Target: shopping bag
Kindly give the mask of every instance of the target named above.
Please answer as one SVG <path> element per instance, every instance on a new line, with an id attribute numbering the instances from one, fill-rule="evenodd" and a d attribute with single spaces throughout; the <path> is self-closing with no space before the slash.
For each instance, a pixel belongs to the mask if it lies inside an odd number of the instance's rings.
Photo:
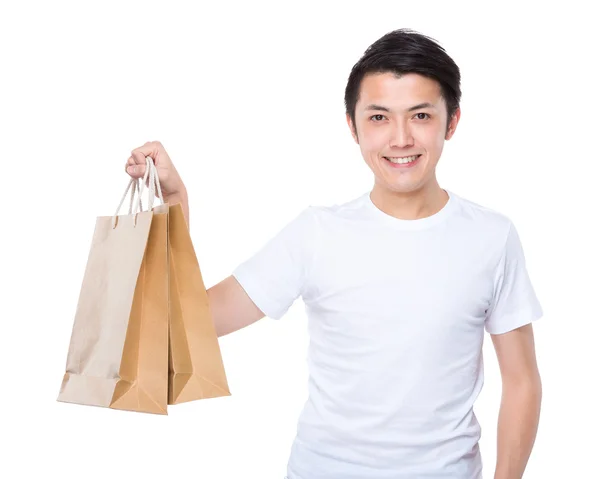
<path id="1" fill-rule="evenodd" d="M 228 385 L 214 323 L 210 312 L 207 293 L 181 204 L 175 204 L 160 212 L 167 211 L 169 282 L 169 363 L 168 404 L 177 404 L 190 401 L 231 395 Z M 153 161 L 148 156 L 147 163 L 150 172 L 149 195 L 149 203 L 153 203 L 155 185 L 161 203 L 164 203 L 160 185 Z"/>
<path id="2" fill-rule="evenodd" d="M 227 381 L 215 326 L 210 312 L 207 293 L 181 204 L 169 205 L 168 222 L 168 242 L 170 273 L 169 278 L 170 312 L 169 385 L 168 404 L 177 404 L 194 400 L 227 396 L 231 395 Z"/>
<path id="3" fill-rule="evenodd" d="M 153 160 L 147 158 L 146 174 L 141 185 L 132 179 L 114 216 L 98 218 L 78 303 L 66 365 L 58 401 L 167 415 L 167 405 L 198 399 L 230 395 L 214 325 L 209 311 L 206 292 L 180 203 L 172 206 L 164 204 Z M 131 188 L 129 215 L 118 216 L 122 203 Z M 141 199 L 143 187 L 148 179 L 148 210 L 143 212 Z M 152 208 L 156 189 L 162 204 Z M 135 194 L 138 193 L 139 210 L 132 212 Z"/>

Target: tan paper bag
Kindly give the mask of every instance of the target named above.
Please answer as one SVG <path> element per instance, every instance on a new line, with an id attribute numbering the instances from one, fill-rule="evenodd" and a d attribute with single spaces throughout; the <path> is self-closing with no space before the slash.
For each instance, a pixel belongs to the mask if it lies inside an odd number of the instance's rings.
<path id="1" fill-rule="evenodd" d="M 208 298 L 181 205 L 160 205 L 152 209 L 156 188 L 162 203 L 162 195 L 153 161 L 147 157 L 146 175 L 139 190 L 139 213 L 131 214 L 135 195 L 138 190 L 138 182 L 132 180 L 114 217 L 98 217 L 78 304 L 68 353 L 66 370 L 61 386 L 58 401 L 161 414 L 167 414 L 167 405 L 200 399 L 230 395 L 217 337 L 208 305 Z M 149 211 L 142 211 L 141 191 L 149 175 Z M 130 186 L 131 192 L 129 215 L 117 216 Z"/>
<path id="2" fill-rule="evenodd" d="M 189 233 L 181 204 L 177 204 L 169 207 L 168 228 L 170 273 L 169 277 L 170 289 L 170 321 L 169 404 L 176 404 L 194 400 L 232 395 L 229 390 L 215 327 L 209 308 L 208 297 L 192 242 Z"/>

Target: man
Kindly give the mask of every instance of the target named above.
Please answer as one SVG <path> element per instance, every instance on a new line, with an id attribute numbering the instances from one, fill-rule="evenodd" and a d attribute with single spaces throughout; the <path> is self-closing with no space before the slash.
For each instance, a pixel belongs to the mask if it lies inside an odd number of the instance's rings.
<path id="1" fill-rule="evenodd" d="M 491 335 L 500 366 L 503 388 L 498 428 L 498 446 L 495 479 L 514 479 L 522 477 L 537 431 L 541 399 L 541 382 L 536 363 L 531 323 L 543 314 L 528 275 L 523 250 L 515 227 L 508 217 L 465 199 L 437 184 L 436 169 L 445 141 L 454 136 L 460 117 L 460 74 L 457 65 L 435 41 L 408 29 L 390 32 L 370 46 L 350 74 L 345 95 L 347 119 L 351 132 L 375 178 L 373 189 L 342 205 L 307 207 L 230 276 L 207 291 L 218 336 L 236 331 L 266 316 L 279 320 L 299 295 L 305 303 L 309 322 L 309 398 L 301 414 L 288 465 L 288 479 L 320 479 L 481 478 L 480 428 L 472 407 L 483 385 L 482 348 L 485 330 Z M 145 156 L 154 158 L 168 203 L 182 202 L 188 219 L 186 189 L 162 145 L 154 141 L 134 150 L 127 163 L 129 175 L 141 177 Z"/>

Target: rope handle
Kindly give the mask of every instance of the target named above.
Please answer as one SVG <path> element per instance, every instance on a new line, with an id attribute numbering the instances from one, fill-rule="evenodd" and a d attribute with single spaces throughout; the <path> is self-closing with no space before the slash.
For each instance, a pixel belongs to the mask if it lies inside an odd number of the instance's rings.
<path id="1" fill-rule="evenodd" d="M 119 212 L 128 193 L 131 189 L 131 195 L 128 215 L 133 215 L 134 228 L 137 222 L 137 215 L 143 211 L 142 200 L 142 194 L 147 181 L 148 183 L 148 211 L 152 211 L 157 191 L 160 200 L 160 204 L 164 204 L 163 196 L 159 178 L 153 159 L 149 155 L 146 159 L 146 170 L 140 186 L 140 179 L 131 179 L 112 218 L 113 230 L 116 226 Z M 134 212 L 133 208 L 136 192 L 139 200 L 136 204 L 136 209 Z"/>

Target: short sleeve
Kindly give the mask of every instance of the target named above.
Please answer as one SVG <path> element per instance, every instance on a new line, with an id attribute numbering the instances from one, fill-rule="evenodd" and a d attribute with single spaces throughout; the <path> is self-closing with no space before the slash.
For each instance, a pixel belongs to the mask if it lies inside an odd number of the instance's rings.
<path id="1" fill-rule="evenodd" d="M 309 268 L 313 254 L 315 242 L 315 229 L 314 206 L 309 206 L 300 213 L 274 236 L 267 241 L 255 254 L 235 268 L 232 274 L 240 284 L 257 307 L 269 317 L 275 319 L 281 319 L 293 303 L 302 293 L 306 283 Z"/>
<path id="2" fill-rule="evenodd" d="M 491 334 L 501 334 L 523 326 L 541 318 L 543 314 L 542 308 L 535 292 L 528 273 L 523 248 L 517 231 L 511 220 L 503 253 L 496 268 L 494 280 L 494 290 L 492 302 L 487 312 L 485 324 L 486 331 Z"/>

